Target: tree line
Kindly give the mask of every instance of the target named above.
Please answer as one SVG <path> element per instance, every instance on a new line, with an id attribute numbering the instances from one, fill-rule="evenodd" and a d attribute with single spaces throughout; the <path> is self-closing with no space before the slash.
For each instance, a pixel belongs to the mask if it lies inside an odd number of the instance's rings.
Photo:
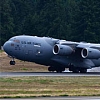
<path id="1" fill-rule="evenodd" d="M 21 34 L 40 36 L 48 36 L 50 37 L 63 39 L 73 41 L 77 41 L 94 42 L 99 43 L 100 41 L 100 1 L 98 0 L 0 0 L 0 45 L 4 45 L 2 44 L 11 37 L 17 35 L 23 35 Z"/>

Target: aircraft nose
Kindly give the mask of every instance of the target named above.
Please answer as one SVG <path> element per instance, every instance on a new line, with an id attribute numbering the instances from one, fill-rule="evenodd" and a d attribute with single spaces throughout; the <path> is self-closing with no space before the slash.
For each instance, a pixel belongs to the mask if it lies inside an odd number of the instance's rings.
<path id="1" fill-rule="evenodd" d="M 10 48 L 9 49 L 11 42 L 10 44 L 8 40 L 7 42 L 4 43 L 3 48 L 6 53 L 8 52 Z"/>

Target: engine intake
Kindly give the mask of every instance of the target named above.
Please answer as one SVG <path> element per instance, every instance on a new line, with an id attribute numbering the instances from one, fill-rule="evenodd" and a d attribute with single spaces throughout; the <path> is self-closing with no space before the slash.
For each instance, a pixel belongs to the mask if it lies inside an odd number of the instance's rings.
<path id="1" fill-rule="evenodd" d="M 82 48 L 81 55 L 83 58 L 92 59 L 96 59 L 100 58 L 100 51 L 98 49 L 88 48 L 84 48 L 83 50 Z"/>
<path id="2" fill-rule="evenodd" d="M 64 56 L 69 55 L 73 52 L 73 49 L 69 46 L 58 44 L 56 44 L 53 49 L 53 53 L 55 54 L 64 55 Z"/>

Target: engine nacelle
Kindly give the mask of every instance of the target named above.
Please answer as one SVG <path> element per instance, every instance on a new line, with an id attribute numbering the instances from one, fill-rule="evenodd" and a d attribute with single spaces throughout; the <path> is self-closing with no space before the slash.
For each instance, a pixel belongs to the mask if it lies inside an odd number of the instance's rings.
<path id="1" fill-rule="evenodd" d="M 67 56 L 71 54 L 73 51 L 73 49 L 69 46 L 58 44 L 56 44 L 53 49 L 53 53 L 55 54 Z"/>
<path id="2" fill-rule="evenodd" d="M 100 51 L 98 49 L 88 48 L 84 48 L 83 50 L 82 48 L 81 55 L 83 58 L 92 59 L 96 59 L 100 58 Z"/>

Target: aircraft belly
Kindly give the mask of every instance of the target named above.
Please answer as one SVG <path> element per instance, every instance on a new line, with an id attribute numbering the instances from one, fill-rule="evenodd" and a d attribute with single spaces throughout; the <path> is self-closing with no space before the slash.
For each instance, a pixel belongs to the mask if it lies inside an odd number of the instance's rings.
<path id="1" fill-rule="evenodd" d="M 95 66 L 93 62 L 91 61 L 93 60 L 87 59 L 83 59 L 79 60 L 76 60 L 72 62 L 75 67 L 90 68 L 93 68 L 91 67 Z"/>
<path id="2" fill-rule="evenodd" d="M 67 67 L 69 64 L 72 64 L 76 67 L 88 68 L 92 68 L 94 65 L 95 67 L 95 65 L 92 60 L 88 59 L 74 59 L 66 57 L 64 57 L 56 56 L 52 58 L 52 61 L 55 61 L 57 63 Z"/>
<path id="3" fill-rule="evenodd" d="M 26 61 L 33 61 L 34 51 L 30 49 L 28 50 L 24 50 L 22 53 L 22 59 L 24 59 Z"/>
<path id="4" fill-rule="evenodd" d="M 92 60 L 95 65 L 95 67 L 100 67 L 100 58 L 98 59 L 94 59 Z"/>
<path id="5" fill-rule="evenodd" d="M 60 64 L 66 66 L 70 63 L 70 60 L 68 58 L 59 56 L 54 56 L 51 60 L 56 63 L 59 63 L 56 65 Z"/>

